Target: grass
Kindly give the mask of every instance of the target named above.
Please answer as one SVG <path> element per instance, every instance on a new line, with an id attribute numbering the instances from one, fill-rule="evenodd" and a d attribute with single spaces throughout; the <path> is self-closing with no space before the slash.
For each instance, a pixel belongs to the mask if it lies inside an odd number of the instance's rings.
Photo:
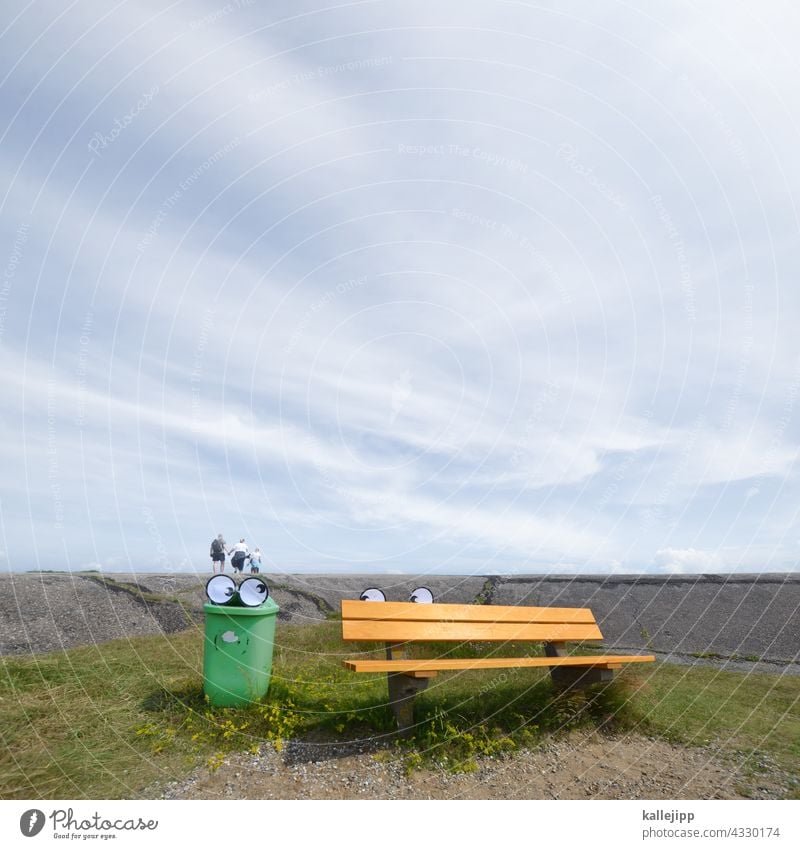
<path id="1" fill-rule="evenodd" d="M 355 675 L 340 667 L 344 656 L 381 656 L 373 644 L 342 644 L 339 623 L 325 622 L 315 625 L 280 627 L 269 696 L 264 702 L 244 710 L 210 708 L 202 694 L 202 638 L 197 629 L 165 637 L 143 637 L 45 655 L 0 658 L 0 798 L 135 798 L 205 762 L 213 768 L 227 752 L 255 749 L 267 740 L 277 745 L 296 735 L 344 739 L 389 735 L 393 727 L 383 675 Z M 546 672 L 536 669 L 484 670 L 440 675 L 417 700 L 417 729 L 413 737 L 398 744 L 410 769 L 434 761 L 456 771 L 471 770 L 478 755 L 497 754 L 536 744 L 546 736 L 577 727 L 630 729 L 684 743 L 712 745 L 755 770 L 774 767 L 796 776 L 800 762 L 800 678 L 656 664 L 627 669 L 614 683 L 581 694 L 555 698 Z M 444 643 L 424 646 L 424 655 L 462 657 L 487 654 L 497 649 L 473 643 L 457 647 Z M 536 644 L 504 645 L 502 654 L 534 654 Z"/>
<path id="2" fill-rule="evenodd" d="M 156 781 L 187 769 L 191 752 L 182 753 L 176 746 L 157 758 L 149 742 L 138 739 L 134 730 L 148 719 L 145 701 L 150 694 L 162 688 L 180 689 L 195 681 L 200 673 L 200 649 L 197 634 L 184 634 L 168 637 L 152 637 L 115 641 L 98 646 L 24 658 L 3 657 L 0 681 L 0 798 L 134 798 L 145 783 Z"/>
<path id="3" fill-rule="evenodd" d="M 687 667 L 665 664 L 658 664 L 629 677 L 630 705 L 638 725 L 661 737 L 690 745 L 711 745 L 754 765 L 760 761 L 774 764 L 791 776 L 800 778 L 800 676 L 729 672 L 708 667 Z"/>
<path id="4" fill-rule="evenodd" d="M 753 654 L 741 655 L 736 654 L 730 655 L 726 655 L 715 652 L 692 652 L 689 656 L 699 659 L 726 660 L 737 662 L 749 662 L 751 663 L 760 662 L 764 659 L 761 656 Z"/>

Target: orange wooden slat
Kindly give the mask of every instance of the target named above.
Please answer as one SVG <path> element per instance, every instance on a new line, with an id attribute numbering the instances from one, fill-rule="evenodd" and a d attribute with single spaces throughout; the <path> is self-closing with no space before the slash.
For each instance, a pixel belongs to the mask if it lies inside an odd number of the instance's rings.
<path id="1" fill-rule="evenodd" d="M 347 620 L 365 620 L 473 622 L 571 623 L 594 624 L 595 620 L 591 610 L 587 608 L 570 608 L 450 604 L 422 604 L 403 602 L 372 602 L 356 600 L 341 600 L 342 619 Z"/>
<path id="2" fill-rule="evenodd" d="M 342 661 L 345 668 L 355 672 L 404 672 L 447 671 L 481 669 L 524 667 L 583 666 L 598 666 L 606 668 L 618 668 L 624 663 L 635 663 L 654 662 L 655 657 L 651 655 L 631 656 L 607 655 L 589 656 L 542 657 L 524 658 L 481 658 L 461 659 L 379 660 L 359 660 L 355 659 Z"/>
<path id="3" fill-rule="evenodd" d="M 554 641 L 581 640 L 599 640 L 603 637 L 596 624 L 545 624 L 480 622 L 416 621 L 392 621 L 342 620 L 342 636 L 344 640 L 381 640 L 393 642 L 429 640 L 468 642 L 527 640 Z"/>

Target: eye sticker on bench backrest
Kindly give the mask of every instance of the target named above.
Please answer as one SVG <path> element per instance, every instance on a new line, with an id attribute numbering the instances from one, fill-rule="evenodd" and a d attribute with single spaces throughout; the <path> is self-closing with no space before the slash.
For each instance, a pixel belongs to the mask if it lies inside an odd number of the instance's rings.
<path id="1" fill-rule="evenodd" d="M 424 603 L 429 604 L 434 602 L 434 598 L 431 590 L 425 587 L 419 587 L 412 592 L 410 596 L 410 601 L 414 603 Z"/>
<path id="2" fill-rule="evenodd" d="M 382 602 L 386 601 L 385 595 L 380 589 L 374 588 L 368 588 L 363 591 L 360 596 L 360 600 L 365 601 L 377 601 Z"/>

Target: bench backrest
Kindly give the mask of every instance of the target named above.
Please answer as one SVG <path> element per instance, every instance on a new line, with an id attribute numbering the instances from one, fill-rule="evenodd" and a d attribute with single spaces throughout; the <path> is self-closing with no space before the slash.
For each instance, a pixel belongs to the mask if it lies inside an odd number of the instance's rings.
<path id="1" fill-rule="evenodd" d="M 344 640 L 379 640 L 391 642 L 431 640 L 444 641 L 503 641 L 526 640 L 546 641 L 601 640 L 602 635 L 591 611 L 585 608 L 565 608 L 451 604 L 424 604 L 404 602 L 382 602 L 342 600 L 342 635 Z"/>

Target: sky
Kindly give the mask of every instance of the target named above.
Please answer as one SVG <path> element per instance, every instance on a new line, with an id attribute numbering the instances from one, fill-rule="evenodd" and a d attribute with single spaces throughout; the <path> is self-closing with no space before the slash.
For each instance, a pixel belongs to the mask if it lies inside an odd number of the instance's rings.
<path id="1" fill-rule="evenodd" d="M 797 99 L 799 10 L 790 2 L 743 3 L 497 2 L 385 0 L 358 2 L 67 2 L 4 0 L 0 29 L 0 569 L 208 570 L 209 540 L 218 533 L 262 547 L 265 571 L 487 574 L 796 571 L 798 549 L 800 390 L 798 210 L 800 110 Z"/>

